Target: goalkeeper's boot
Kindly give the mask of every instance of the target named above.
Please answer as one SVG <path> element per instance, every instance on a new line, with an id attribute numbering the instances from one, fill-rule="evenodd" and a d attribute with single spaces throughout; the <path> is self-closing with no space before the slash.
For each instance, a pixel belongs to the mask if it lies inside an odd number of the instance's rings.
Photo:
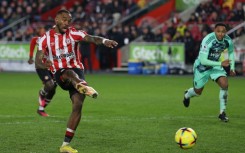
<path id="1" fill-rule="evenodd" d="M 81 82 L 77 84 L 76 83 L 76 88 L 78 92 L 84 94 L 93 98 L 97 98 L 98 94 L 97 91 L 96 91 L 91 87 L 83 84 L 85 83 Z"/>
<path id="2" fill-rule="evenodd" d="M 60 148 L 60 152 L 63 153 L 77 153 L 79 152 L 75 149 L 74 149 L 69 145 L 64 145 L 66 146 L 61 146 Z"/>
<path id="3" fill-rule="evenodd" d="M 227 117 L 225 112 L 222 112 L 218 117 L 220 120 L 224 122 L 228 122 L 229 121 L 228 117 Z"/>
<path id="4" fill-rule="evenodd" d="M 183 103 L 185 107 L 189 107 L 190 102 L 190 98 L 185 98 L 185 94 L 188 92 L 187 90 L 184 92 L 184 96 Z"/>
<path id="5" fill-rule="evenodd" d="M 50 116 L 43 110 L 39 110 L 38 108 L 37 113 L 41 116 L 46 117 Z"/>

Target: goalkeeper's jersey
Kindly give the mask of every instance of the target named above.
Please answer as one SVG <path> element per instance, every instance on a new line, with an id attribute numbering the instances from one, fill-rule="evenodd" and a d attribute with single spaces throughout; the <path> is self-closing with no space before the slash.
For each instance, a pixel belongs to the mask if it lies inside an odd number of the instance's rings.
<path id="1" fill-rule="evenodd" d="M 228 51 L 229 56 L 229 60 L 231 60 L 231 69 L 235 70 L 234 69 L 234 48 L 233 43 L 231 38 L 227 35 L 224 36 L 223 40 L 220 41 L 216 38 L 215 33 L 216 32 L 213 32 L 209 34 L 202 40 L 198 57 L 196 61 L 198 63 L 196 63 L 200 69 L 204 70 L 210 69 L 214 66 L 221 66 L 221 62 L 219 60 L 222 53 L 223 52 L 226 50 Z M 207 59 L 208 63 L 207 65 L 202 65 L 200 61 L 203 59 L 201 58 L 203 58 Z"/>

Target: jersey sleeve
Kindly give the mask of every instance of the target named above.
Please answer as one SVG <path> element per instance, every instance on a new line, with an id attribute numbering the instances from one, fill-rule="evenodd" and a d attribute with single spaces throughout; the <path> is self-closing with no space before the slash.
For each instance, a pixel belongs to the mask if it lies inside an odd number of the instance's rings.
<path id="1" fill-rule="evenodd" d="M 38 37 L 33 37 L 30 42 L 30 48 L 29 57 L 32 58 L 33 58 L 34 50 L 37 43 L 37 41 Z"/>
<path id="2" fill-rule="evenodd" d="M 85 31 L 81 30 L 78 30 L 74 28 L 71 28 L 70 32 L 72 36 L 75 41 L 82 41 L 86 35 L 88 35 Z"/>
<path id="3" fill-rule="evenodd" d="M 79 31 L 81 34 L 83 38 L 87 35 L 88 35 L 87 32 L 83 31 L 84 30 L 79 30 Z"/>
<path id="4" fill-rule="evenodd" d="M 207 37 L 205 37 L 202 42 L 201 44 L 200 51 L 198 59 L 199 59 L 202 65 L 209 66 L 221 66 L 221 62 L 209 60 L 208 57 L 209 52 L 211 45 L 211 43 L 208 44 L 207 41 Z"/>
<path id="5" fill-rule="evenodd" d="M 44 53 L 46 51 L 47 45 L 47 40 L 45 39 L 47 39 L 46 35 L 43 35 L 40 39 L 38 43 L 38 51 L 42 51 Z"/>

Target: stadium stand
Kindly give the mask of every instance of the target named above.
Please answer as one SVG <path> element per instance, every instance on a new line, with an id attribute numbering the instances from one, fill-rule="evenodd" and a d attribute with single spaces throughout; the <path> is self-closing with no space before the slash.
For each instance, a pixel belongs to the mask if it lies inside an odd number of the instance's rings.
<path id="1" fill-rule="evenodd" d="M 226 1 L 220 0 L 208 1 L 206 0 L 197 5 L 192 12 L 188 13 L 188 18 L 186 19 L 180 15 L 184 12 L 179 12 L 175 10 L 171 10 L 171 14 L 164 15 L 156 21 L 148 18 L 139 23 L 138 19 L 162 6 L 166 5 L 170 2 L 176 2 L 172 0 L 109 0 L 51 0 L 44 1 L 24 0 L 3 0 L 0 4 L 0 8 L 1 12 L 0 17 L 0 39 L 3 41 L 30 41 L 31 38 L 36 35 L 36 28 L 50 29 L 52 26 L 53 11 L 62 8 L 66 8 L 72 13 L 75 26 L 81 29 L 85 29 L 89 33 L 104 36 L 107 34 L 109 38 L 117 40 L 119 42 L 119 46 L 116 50 L 112 50 L 107 54 L 103 54 L 103 48 L 97 47 L 94 52 L 96 54 L 98 50 L 102 50 L 98 56 L 106 62 L 100 61 L 100 67 L 104 70 L 109 70 L 114 67 L 118 67 L 117 50 L 118 49 L 125 46 L 134 41 L 157 42 L 180 42 L 185 43 L 186 57 L 186 64 L 192 64 L 198 53 L 198 47 L 202 37 L 211 31 L 213 25 L 218 22 L 224 22 L 229 24 L 231 28 L 245 20 L 244 11 L 244 1 L 240 0 L 230 0 Z M 244 35 L 245 31 L 243 27 L 230 35 L 233 38 Z M 102 57 L 110 56 L 109 60 Z M 190 46 L 195 46 L 191 48 L 187 48 Z"/>

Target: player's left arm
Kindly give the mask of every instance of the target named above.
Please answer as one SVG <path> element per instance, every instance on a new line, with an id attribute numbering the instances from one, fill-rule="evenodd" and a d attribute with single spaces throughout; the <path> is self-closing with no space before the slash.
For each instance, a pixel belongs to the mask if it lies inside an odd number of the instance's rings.
<path id="1" fill-rule="evenodd" d="M 236 75 L 235 70 L 235 59 L 234 46 L 232 40 L 229 41 L 228 54 L 230 62 L 230 74 L 231 76 L 235 76 Z"/>
<path id="2" fill-rule="evenodd" d="M 83 41 L 94 43 L 94 44 L 99 45 L 103 44 L 107 47 L 112 48 L 116 47 L 118 44 L 116 41 L 108 39 L 98 36 L 91 35 L 87 34 L 83 39 Z"/>

